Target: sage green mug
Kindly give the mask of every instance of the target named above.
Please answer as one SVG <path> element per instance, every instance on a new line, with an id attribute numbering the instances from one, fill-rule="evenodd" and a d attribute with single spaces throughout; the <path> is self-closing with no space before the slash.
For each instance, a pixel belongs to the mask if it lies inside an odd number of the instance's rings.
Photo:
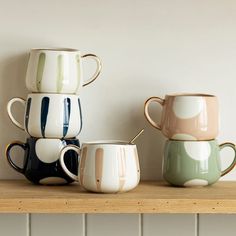
<path id="1" fill-rule="evenodd" d="M 171 184 L 177 186 L 203 186 L 210 185 L 214 183 L 222 176 L 226 174 L 231 171 L 234 167 L 236 163 L 236 149 L 234 143 L 224 143 L 219 145 L 216 140 L 204 141 L 182 141 L 168 140 L 165 145 L 163 167 L 163 176 L 166 181 Z M 234 152 L 234 158 L 230 166 L 224 170 L 221 170 L 220 155 L 221 150 L 227 147 L 232 148 Z"/>

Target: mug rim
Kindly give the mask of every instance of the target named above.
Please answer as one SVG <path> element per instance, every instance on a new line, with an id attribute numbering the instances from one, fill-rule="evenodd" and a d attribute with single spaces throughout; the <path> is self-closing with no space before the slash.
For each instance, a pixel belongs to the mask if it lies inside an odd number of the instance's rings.
<path id="1" fill-rule="evenodd" d="M 54 47 L 56 48 L 52 47 L 50 49 L 50 47 L 48 48 L 32 48 L 30 51 L 34 52 L 39 51 L 48 51 L 52 52 L 50 51 L 59 52 L 80 52 L 80 50 L 71 48 L 66 48 Z"/>
<path id="2" fill-rule="evenodd" d="M 80 99 L 80 96 L 76 94 L 64 93 L 39 93 L 33 92 L 35 93 L 28 93 L 27 98 L 31 96 L 40 97 L 48 96 L 49 97 L 51 96 L 58 97 L 58 95 L 64 97 L 74 97 Z"/>
<path id="3" fill-rule="evenodd" d="M 165 143 L 172 142 L 177 142 L 181 143 L 182 142 L 193 143 L 197 143 L 212 142 L 217 142 L 218 144 L 218 140 L 216 139 L 202 140 L 181 140 L 173 139 L 169 139 L 165 141 L 167 142 Z"/>
<path id="4" fill-rule="evenodd" d="M 120 146 L 125 145 L 137 145 L 135 144 L 127 142 L 129 141 L 119 140 L 94 140 L 96 141 L 83 142 L 82 145 L 116 145 L 114 146 L 119 145 L 117 146 L 122 145 Z"/>
<path id="5" fill-rule="evenodd" d="M 31 140 L 37 140 L 41 139 L 48 140 L 59 140 L 63 142 L 64 141 L 74 141 L 78 140 L 79 142 L 79 139 L 75 137 L 73 138 L 47 138 L 39 137 L 35 137 L 29 136 L 31 137 L 27 137 L 26 140 L 26 141 Z"/>
<path id="6" fill-rule="evenodd" d="M 172 94 L 167 94 L 166 97 L 180 97 L 182 96 L 185 97 L 183 96 L 188 97 L 203 97 L 216 98 L 216 96 L 212 94 L 198 93 L 174 93 Z"/>

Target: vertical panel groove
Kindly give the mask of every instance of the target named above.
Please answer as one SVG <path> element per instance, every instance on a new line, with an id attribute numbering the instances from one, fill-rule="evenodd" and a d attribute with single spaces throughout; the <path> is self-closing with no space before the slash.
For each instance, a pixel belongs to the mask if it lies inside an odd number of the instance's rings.
<path id="1" fill-rule="evenodd" d="M 82 214 L 82 219 L 83 223 L 82 221 L 83 227 L 83 236 L 87 236 L 87 214 Z"/>
<path id="2" fill-rule="evenodd" d="M 199 214 L 195 214 L 195 236 L 199 236 Z"/>
<path id="3" fill-rule="evenodd" d="M 31 215 L 29 212 L 27 215 L 27 227 L 26 225 L 27 229 L 27 236 L 31 236 Z"/>
<path id="4" fill-rule="evenodd" d="M 138 221 L 139 227 L 139 236 L 143 236 L 143 214 L 139 214 L 139 223 Z"/>

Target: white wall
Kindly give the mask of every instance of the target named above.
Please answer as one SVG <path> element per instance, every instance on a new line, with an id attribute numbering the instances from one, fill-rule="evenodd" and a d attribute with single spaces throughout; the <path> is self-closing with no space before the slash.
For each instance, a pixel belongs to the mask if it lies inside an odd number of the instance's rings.
<path id="1" fill-rule="evenodd" d="M 13 96 L 27 97 L 27 91 L 25 87 L 24 80 L 27 63 L 27 54 L 30 48 L 56 46 L 78 48 L 84 53 L 92 52 L 100 56 L 103 61 L 103 70 L 100 78 L 92 85 L 84 89 L 81 97 L 83 109 L 84 125 L 80 138 L 81 141 L 100 139 L 130 139 L 140 128 L 145 127 L 145 135 L 137 142 L 139 149 L 142 175 L 143 179 L 159 179 L 161 175 L 161 163 L 164 140 L 163 136 L 146 122 L 143 115 L 143 104 L 146 98 L 153 95 L 163 96 L 167 93 L 178 92 L 203 92 L 216 94 L 219 98 L 221 109 L 221 124 L 220 141 L 236 141 L 236 106 L 236 71 L 235 67 L 236 57 L 236 2 L 232 0 L 148 0 L 144 1 L 138 0 L 102 0 L 98 1 L 92 0 L 81 1 L 77 0 L 42 0 L 38 1 L 22 0 L 0 0 L 0 141 L 1 156 L 0 161 L 0 178 L 23 178 L 18 174 L 9 168 L 4 157 L 4 151 L 6 144 L 13 140 L 25 140 L 26 135 L 11 124 L 6 113 L 6 103 Z M 212 235 L 213 230 L 217 229 L 215 235 L 233 231 L 233 221 L 236 217 L 232 215 L 227 217 L 206 215 L 198 217 L 194 215 L 187 216 L 183 215 L 131 215 L 127 216 L 119 215 L 110 216 L 98 215 L 55 216 L 25 215 L 1 215 L 0 220 L 1 230 L 7 235 L 16 235 L 13 230 L 17 229 L 18 235 L 26 235 L 29 226 L 31 235 L 49 235 L 52 229 L 59 235 L 68 228 L 75 228 L 74 235 L 83 235 L 84 231 L 89 235 L 109 235 L 113 232 L 125 231 L 123 235 L 173 235 L 174 231 L 182 235 Z M 86 76 L 92 73 L 93 69 L 87 62 L 85 66 Z M 236 169 L 224 179 L 236 180 Z M 223 155 L 224 165 L 231 159 L 227 156 Z M 153 114 L 160 113 L 159 109 L 153 107 Z M 22 117 L 22 110 L 15 109 L 19 116 Z M 213 224 L 220 220 L 223 225 Z M 109 219 L 109 227 L 100 227 L 107 224 Z M 167 227 L 170 233 L 163 233 Z M 10 227 L 14 221 L 16 228 Z M 175 226 L 168 227 L 171 221 Z M 66 222 L 65 227 L 59 222 Z M 17 156 L 19 163 L 21 153 Z M 188 227 L 184 226 L 187 220 Z M 53 222 L 50 227 L 48 222 Z"/>

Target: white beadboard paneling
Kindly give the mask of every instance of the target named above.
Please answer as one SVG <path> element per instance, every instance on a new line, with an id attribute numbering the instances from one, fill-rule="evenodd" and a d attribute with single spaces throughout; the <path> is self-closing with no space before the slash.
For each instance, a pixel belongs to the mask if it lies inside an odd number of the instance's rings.
<path id="1" fill-rule="evenodd" d="M 235 230 L 236 220 L 236 214 L 210 214 L 205 214 L 207 215 L 200 214 L 199 221 L 199 236 L 214 236 L 231 235 L 235 235 L 236 229 Z"/>
<path id="2" fill-rule="evenodd" d="M 68 235 L 75 236 L 83 236 L 83 215 L 81 214 L 32 214 L 31 217 L 31 236 L 55 236 L 53 235 L 60 236 L 70 236 Z"/>
<path id="3" fill-rule="evenodd" d="M 122 236 L 139 236 L 139 215 L 137 214 L 88 214 L 87 217 L 87 236 Z"/>
<path id="4" fill-rule="evenodd" d="M 143 217 L 143 236 L 171 236 L 175 235 L 188 236 L 198 236 L 194 234 L 196 230 L 195 227 L 195 218 L 196 218 L 194 214 L 144 214 Z"/>
<path id="5" fill-rule="evenodd" d="M 0 214 L 0 235 L 3 236 L 28 236 L 28 225 L 27 214 Z"/>

